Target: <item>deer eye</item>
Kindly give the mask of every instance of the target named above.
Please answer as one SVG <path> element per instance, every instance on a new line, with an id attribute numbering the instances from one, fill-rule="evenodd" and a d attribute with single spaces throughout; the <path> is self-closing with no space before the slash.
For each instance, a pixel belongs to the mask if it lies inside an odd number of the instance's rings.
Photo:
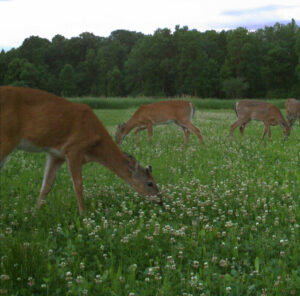
<path id="1" fill-rule="evenodd" d="M 146 184 L 150 187 L 153 187 L 154 186 L 153 182 L 149 182 Z"/>

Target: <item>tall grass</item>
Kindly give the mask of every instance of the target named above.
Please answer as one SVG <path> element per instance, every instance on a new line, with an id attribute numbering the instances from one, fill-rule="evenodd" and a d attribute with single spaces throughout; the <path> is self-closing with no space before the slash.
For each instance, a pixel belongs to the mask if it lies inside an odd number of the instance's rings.
<path id="1" fill-rule="evenodd" d="M 137 108 L 143 104 L 148 104 L 157 102 L 163 100 L 167 100 L 164 98 L 105 98 L 85 97 L 80 98 L 75 98 L 69 99 L 74 102 L 83 103 L 88 105 L 94 109 L 120 109 Z M 188 101 L 193 102 L 197 109 L 233 109 L 237 100 L 214 99 L 210 99 L 184 98 L 184 100 Z M 284 108 L 284 104 L 285 100 L 283 99 L 276 100 L 267 100 L 280 108 Z"/>
<path id="2" fill-rule="evenodd" d="M 300 208 L 299 204 L 300 178 L 299 164 L 300 128 L 296 125 L 287 141 L 283 141 L 283 133 L 280 127 L 272 127 L 272 141 L 260 141 L 263 124 L 254 122 L 247 125 L 243 139 L 236 129 L 233 140 L 228 137 L 229 127 L 237 118 L 232 110 L 197 110 L 194 121 L 202 132 L 206 145 L 201 145 L 196 135 L 191 135 L 189 144 L 183 148 L 183 133 L 174 125 L 155 127 L 152 145 L 147 142 L 147 132 L 141 132 L 138 138 L 139 146 L 133 145 L 133 135 L 129 134 L 125 139 L 121 148 L 136 157 L 143 166 L 152 164 L 153 174 L 163 194 L 164 206 L 160 207 L 146 201 L 140 197 L 110 171 L 96 164 L 88 164 L 83 168 L 84 184 L 84 200 L 87 210 L 87 216 L 79 217 L 71 180 L 66 165 L 61 168 L 46 203 L 39 212 L 34 209 L 42 181 L 45 158 L 44 154 L 30 154 L 20 151 L 14 151 L 1 176 L 1 206 L 0 221 L 1 257 L 0 294 L 5 295 L 118 295 L 122 296 L 137 295 L 147 296 L 160 295 L 300 295 L 299 243 L 300 239 Z M 125 110 L 97 110 L 95 111 L 113 136 L 117 122 L 124 121 L 134 112 L 134 108 Z"/>

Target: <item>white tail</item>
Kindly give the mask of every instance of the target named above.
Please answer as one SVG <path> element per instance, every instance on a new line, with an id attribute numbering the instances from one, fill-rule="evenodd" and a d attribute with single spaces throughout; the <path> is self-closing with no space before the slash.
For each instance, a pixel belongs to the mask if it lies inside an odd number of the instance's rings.
<path id="1" fill-rule="evenodd" d="M 299 125 L 300 123 L 300 104 L 296 99 L 292 98 L 291 98 L 287 100 L 285 104 L 286 110 L 286 114 L 288 123 L 291 128 L 294 124 L 297 118 L 299 118 Z"/>
<path id="2" fill-rule="evenodd" d="M 153 125 L 165 124 L 173 122 L 182 128 L 185 136 L 184 144 L 188 143 L 190 132 L 194 132 L 198 137 L 203 144 L 203 139 L 199 129 L 192 124 L 191 120 L 195 112 L 195 108 L 193 104 L 189 102 L 177 100 L 171 101 L 162 101 L 157 103 L 144 105 L 140 106 L 139 108 L 127 122 L 119 125 L 116 133 L 116 143 L 121 144 L 124 139 L 126 135 L 136 128 L 135 133 L 135 143 L 137 138 L 137 135 L 141 130 L 148 129 L 148 138 L 150 142 L 153 133 Z"/>
<path id="3" fill-rule="evenodd" d="M 274 105 L 267 102 L 263 102 L 254 100 L 243 100 L 236 103 L 235 110 L 238 117 L 237 121 L 231 125 L 230 132 L 230 136 L 232 136 L 233 132 L 236 127 L 240 126 L 240 131 L 243 136 L 244 134 L 244 130 L 247 124 L 252 120 L 263 121 L 265 127 L 263 132 L 262 139 L 264 138 L 266 133 L 268 133 L 268 137 L 271 138 L 270 126 L 280 125 L 283 129 L 285 138 L 289 135 L 289 127 L 282 114 L 278 107 Z"/>
<path id="4" fill-rule="evenodd" d="M 72 177 L 80 214 L 85 210 L 82 198 L 82 178 L 81 169 L 83 164 L 91 161 L 101 163 L 127 182 L 140 194 L 155 202 L 162 203 L 157 186 L 152 176 L 152 167 L 142 168 L 133 157 L 122 152 L 112 139 L 105 128 L 90 108 L 86 105 L 73 103 L 49 93 L 42 91 L 27 88 L 0 86 L 0 108 L 1 112 L 0 139 L 0 164 L 4 163 L 6 157 L 16 148 L 34 152 L 46 151 L 48 156 L 43 182 L 38 201 L 37 208 L 41 206 L 54 181 L 57 171 L 66 160 Z"/>

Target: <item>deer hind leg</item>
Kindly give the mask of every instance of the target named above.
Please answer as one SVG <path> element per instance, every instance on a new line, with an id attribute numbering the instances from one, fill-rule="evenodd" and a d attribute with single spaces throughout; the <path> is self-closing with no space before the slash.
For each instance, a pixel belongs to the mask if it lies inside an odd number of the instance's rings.
<path id="1" fill-rule="evenodd" d="M 190 122 L 183 122 L 181 125 L 185 128 L 189 130 L 190 131 L 194 132 L 197 136 L 202 144 L 204 144 L 203 138 L 201 134 L 199 129 Z"/>
<path id="2" fill-rule="evenodd" d="M 176 124 L 180 127 L 181 127 L 184 133 L 184 138 L 185 136 L 184 141 L 184 145 L 185 145 L 187 144 L 189 139 L 190 133 L 189 129 L 180 124 L 181 123 L 175 122 L 175 124 Z"/>
<path id="3" fill-rule="evenodd" d="M 245 121 L 239 118 L 238 117 L 237 121 L 232 124 L 230 128 L 230 135 L 232 138 L 234 130 L 239 126 L 243 125 Z"/>
<path id="4" fill-rule="evenodd" d="M 186 145 L 187 144 L 189 139 L 190 133 L 189 129 L 183 127 L 182 129 L 183 129 L 184 134 L 185 138 L 184 141 L 184 145 Z"/>
<path id="5" fill-rule="evenodd" d="M 45 198 L 50 191 L 53 184 L 58 170 L 64 162 L 66 160 L 59 158 L 58 158 L 50 154 L 49 153 L 48 158 L 46 164 L 42 186 L 40 192 L 40 193 L 37 204 L 37 209 L 41 209 L 40 208 L 44 202 Z"/>
<path id="6" fill-rule="evenodd" d="M 83 214 L 85 210 L 83 201 L 82 196 L 83 189 L 82 174 L 81 170 L 82 166 L 82 162 L 83 158 L 81 154 L 76 153 L 72 153 L 67 155 L 67 158 L 69 170 L 72 178 L 74 190 L 76 195 L 78 207 L 79 209 L 79 214 L 81 215 Z"/>
<path id="7" fill-rule="evenodd" d="M 263 134 L 262 135 L 262 139 L 264 139 L 264 138 L 267 132 L 268 134 L 268 138 L 271 139 L 270 125 L 268 123 L 264 122 L 265 127 L 264 128 Z"/>
<path id="8" fill-rule="evenodd" d="M 244 130 L 246 126 L 250 121 L 250 120 L 246 122 L 244 122 L 244 123 L 240 125 L 240 132 L 243 137 L 244 135 Z"/>
<path id="9" fill-rule="evenodd" d="M 148 127 L 143 126 L 145 127 L 140 127 L 135 130 L 134 133 L 134 140 L 136 146 L 137 144 L 137 137 L 138 133 L 147 128 Z"/>

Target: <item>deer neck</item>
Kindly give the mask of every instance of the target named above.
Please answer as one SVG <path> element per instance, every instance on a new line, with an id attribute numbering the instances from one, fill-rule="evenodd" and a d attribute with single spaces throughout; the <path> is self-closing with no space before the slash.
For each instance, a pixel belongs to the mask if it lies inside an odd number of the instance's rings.
<path id="1" fill-rule="evenodd" d="M 108 140 L 109 143 L 101 143 L 97 150 L 98 157 L 97 155 L 96 160 L 98 162 L 99 162 L 106 167 L 112 171 L 120 177 L 126 181 L 128 181 L 129 177 L 130 177 L 130 173 L 128 169 L 128 162 L 126 157 L 122 151 L 114 142 L 110 137 Z"/>
<path id="2" fill-rule="evenodd" d="M 126 135 L 129 133 L 130 133 L 130 131 L 136 127 L 137 127 L 137 125 L 135 121 L 131 119 L 127 121 L 123 129 L 123 134 Z"/>

